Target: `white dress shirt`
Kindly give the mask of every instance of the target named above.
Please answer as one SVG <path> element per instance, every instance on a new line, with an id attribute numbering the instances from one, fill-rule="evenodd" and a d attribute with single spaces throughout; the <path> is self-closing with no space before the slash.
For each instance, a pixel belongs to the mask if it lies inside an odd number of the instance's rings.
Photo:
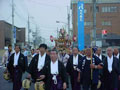
<path id="1" fill-rule="evenodd" d="M 53 63 L 51 60 L 51 74 L 59 74 L 58 69 L 58 60 L 57 60 Z"/>
<path id="2" fill-rule="evenodd" d="M 16 53 L 18 54 L 15 53 L 14 56 L 14 64 L 12 65 L 17 66 L 18 64 L 18 63 L 20 52 Z"/>
<path id="3" fill-rule="evenodd" d="M 86 60 L 91 60 L 91 58 L 87 57 L 86 56 Z"/>
<path id="4" fill-rule="evenodd" d="M 29 56 L 28 55 L 28 51 L 26 49 L 23 54 L 24 54 L 25 57 Z"/>
<path id="5" fill-rule="evenodd" d="M 76 56 L 73 55 L 73 65 L 78 65 L 78 55 Z"/>
<path id="6" fill-rule="evenodd" d="M 43 56 L 41 56 L 40 52 L 39 54 L 38 65 L 37 67 L 39 72 L 44 66 L 45 62 L 46 53 L 45 52 Z"/>
<path id="7" fill-rule="evenodd" d="M 59 54 L 58 56 L 58 60 L 62 62 L 63 62 L 64 66 L 66 67 L 68 60 L 70 56 L 67 54 L 63 55 L 65 56 Z"/>
<path id="8" fill-rule="evenodd" d="M 96 55 L 101 61 L 102 59 L 102 55 L 100 53 L 99 57 L 98 55 Z"/>
<path id="9" fill-rule="evenodd" d="M 111 74 L 112 68 L 113 60 L 113 56 L 110 58 L 108 55 L 107 57 L 108 69 L 108 70 Z"/>
<path id="10" fill-rule="evenodd" d="M 9 56 L 9 51 L 7 50 L 4 54 L 2 58 L 2 64 L 7 64 L 8 62 L 9 57 L 15 52 L 13 51 L 11 51 Z"/>

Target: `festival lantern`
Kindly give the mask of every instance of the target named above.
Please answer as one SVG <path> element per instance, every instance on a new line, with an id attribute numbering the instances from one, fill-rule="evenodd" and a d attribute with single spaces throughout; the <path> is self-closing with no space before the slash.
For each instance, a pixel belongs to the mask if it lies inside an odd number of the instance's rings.
<path id="1" fill-rule="evenodd" d="M 53 42 L 54 39 L 52 35 L 50 37 L 51 42 Z"/>

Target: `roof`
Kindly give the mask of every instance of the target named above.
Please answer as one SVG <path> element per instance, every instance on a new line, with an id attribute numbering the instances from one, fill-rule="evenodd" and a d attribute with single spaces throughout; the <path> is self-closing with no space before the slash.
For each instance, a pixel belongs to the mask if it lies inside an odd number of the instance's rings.
<path id="1" fill-rule="evenodd" d="M 120 3 L 120 0 L 96 0 L 97 3 Z M 71 0 L 71 1 L 73 4 L 78 2 L 79 1 L 84 1 L 84 3 L 92 3 L 94 1 L 92 0 Z"/>
<path id="2" fill-rule="evenodd" d="M 7 22 L 8 21 L 0 20 L 0 22 L 2 22 L 8 25 L 12 26 L 13 25 Z M 22 29 L 20 27 L 14 26 L 18 29 Z M 23 27 L 22 26 L 22 28 L 23 28 Z"/>

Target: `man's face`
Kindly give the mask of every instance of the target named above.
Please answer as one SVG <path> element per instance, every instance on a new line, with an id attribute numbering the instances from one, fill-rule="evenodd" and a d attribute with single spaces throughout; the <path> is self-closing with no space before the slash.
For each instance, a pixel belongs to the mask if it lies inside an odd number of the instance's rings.
<path id="1" fill-rule="evenodd" d="M 24 52 L 26 49 L 27 48 L 24 48 Z"/>
<path id="2" fill-rule="evenodd" d="M 15 48 L 15 52 L 18 53 L 20 50 L 19 46 L 16 46 Z"/>
<path id="3" fill-rule="evenodd" d="M 50 57 L 52 61 L 53 61 L 57 60 L 58 56 L 59 55 L 55 52 L 57 51 L 51 51 L 50 53 Z"/>
<path id="4" fill-rule="evenodd" d="M 7 49 L 10 51 L 12 51 L 12 47 L 11 46 Z"/>
<path id="5" fill-rule="evenodd" d="M 34 51 L 36 52 L 35 53 L 39 54 L 39 49 L 38 49 Z"/>
<path id="6" fill-rule="evenodd" d="M 66 53 L 64 49 L 63 54 L 65 54 Z"/>
<path id="7" fill-rule="evenodd" d="M 114 54 L 116 55 L 120 52 L 119 51 L 116 47 L 114 50 Z"/>
<path id="8" fill-rule="evenodd" d="M 78 54 L 78 49 L 77 48 L 73 48 L 73 54 L 76 55 Z"/>
<path id="9" fill-rule="evenodd" d="M 34 54 L 34 50 L 31 50 L 31 54 Z"/>
<path id="10" fill-rule="evenodd" d="M 113 50 L 110 48 L 107 49 L 107 54 L 108 56 L 112 56 L 113 54 Z"/>
<path id="11" fill-rule="evenodd" d="M 85 51 L 84 50 L 80 52 L 82 53 L 80 54 L 85 55 Z"/>
<path id="12" fill-rule="evenodd" d="M 98 48 L 96 53 L 99 55 L 101 54 L 101 48 Z"/>
<path id="13" fill-rule="evenodd" d="M 86 49 L 86 54 L 87 56 L 91 56 L 91 49 L 89 48 Z"/>
<path id="14" fill-rule="evenodd" d="M 45 51 L 45 48 L 42 47 L 39 49 L 41 53 L 45 53 L 46 49 Z"/>

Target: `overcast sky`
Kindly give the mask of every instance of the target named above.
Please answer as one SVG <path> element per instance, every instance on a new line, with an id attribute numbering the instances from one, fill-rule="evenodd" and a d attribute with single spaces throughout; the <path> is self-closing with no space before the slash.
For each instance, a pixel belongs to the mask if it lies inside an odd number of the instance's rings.
<path id="1" fill-rule="evenodd" d="M 57 21 L 61 21 L 67 23 L 67 6 L 71 7 L 70 6 L 70 0 L 14 0 L 15 6 L 15 25 L 18 27 L 25 27 L 27 28 L 28 13 L 30 16 L 30 22 L 31 22 L 30 26 L 33 31 L 35 31 L 35 26 L 37 25 L 39 29 L 39 33 L 37 33 L 46 39 L 46 42 L 49 42 L 51 45 L 50 41 L 49 36 L 52 35 L 56 37 L 57 33 L 56 33 L 57 31 L 57 27 L 60 28 L 64 26 L 65 28 L 65 24 L 59 24 L 55 22 Z M 12 18 L 11 17 L 12 13 L 11 9 L 12 5 L 12 0 L 0 0 L 0 20 L 5 20 L 10 23 L 11 23 Z"/>

